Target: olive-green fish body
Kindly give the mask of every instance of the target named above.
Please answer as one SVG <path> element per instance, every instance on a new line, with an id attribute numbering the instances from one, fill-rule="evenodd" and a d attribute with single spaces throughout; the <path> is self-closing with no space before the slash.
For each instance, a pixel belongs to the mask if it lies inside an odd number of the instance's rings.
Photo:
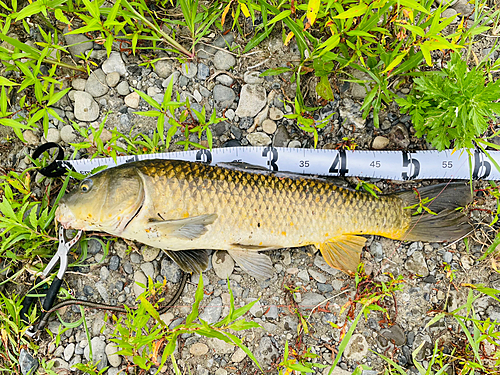
<path id="1" fill-rule="evenodd" d="M 99 230 L 166 250 L 184 269 L 202 269 L 207 259 L 200 259 L 197 267 L 196 253 L 183 251 L 187 250 L 210 249 L 227 250 L 241 266 L 255 276 L 268 277 L 271 271 L 270 259 L 256 251 L 313 244 L 318 247 L 329 264 L 350 272 L 355 271 L 361 250 L 366 240 L 362 235 L 373 234 L 396 239 L 414 239 L 409 231 L 416 218 L 405 207 L 415 200 L 413 192 L 379 197 L 348 190 L 318 179 L 280 177 L 269 173 L 250 173 L 240 170 L 213 167 L 200 163 L 163 160 L 149 160 L 127 164 L 107 170 L 82 182 L 80 189 L 63 198 L 57 217 L 64 225 L 87 230 Z M 461 228 L 455 235 L 462 235 L 467 228 L 462 220 L 456 224 Z M 92 185 L 86 192 L 81 191 L 86 184 Z M 442 230 L 443 225 L 439 225 L 440 230 L 432 230 L 433 235 Z M 449 204 L 456 205 L 456 199 Z"/>

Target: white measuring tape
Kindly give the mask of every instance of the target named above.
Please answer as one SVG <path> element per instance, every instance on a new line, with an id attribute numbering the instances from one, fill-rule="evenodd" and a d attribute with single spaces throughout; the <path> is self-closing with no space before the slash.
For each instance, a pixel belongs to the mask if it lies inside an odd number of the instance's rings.
<path id="1" fill-rule="evenodd" d="M 208 150 L 200 150 L 117 157 L 117 163 L 111 158 L 71 160 L 61 162 L 68 164 L 76 171 L 85 174 L 90 173 L 94 168 L 106 165 L 110 167 L 130 162 L 148 159 L 169 159 L 206 162 L 212 165 L 231 162 L 242 162 L 267 168 L 270 170 L 305 174 L 329 176 L 356 176 L 364 178 L 377 178 L 397 180 L 430 179 L 470 179 L 471 175 L 473 179 L 483 179 L 496 180 L 500 179 L 500 174 L 490 157 L 500 164 L 500 151 L 490 151 L 488 156 L 477 150 L 473 151 L 471 156 L 465 151 L 457 150 L 409 152 L 405 151 L 362 151 L 286 148 L 268 147 L 241 147 L 219 148 Z"/>

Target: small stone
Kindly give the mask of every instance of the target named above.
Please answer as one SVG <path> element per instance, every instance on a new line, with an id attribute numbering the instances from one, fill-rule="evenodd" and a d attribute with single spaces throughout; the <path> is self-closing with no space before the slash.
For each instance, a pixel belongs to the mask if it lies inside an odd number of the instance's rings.
<path id="1" fill-rule="evenodd" d="M 181 65 L 181 74 L 186 77 L 190 79 L 195 77 L 198 71 L 198 68 L 196 64 L 191 62 L 189 62 Z"/>
<path id="2" fill-rule="evenodd" d="M 278 308 L 276 305 L 273 305 L 269 306 L 269 309 L 265 315 L 267 319 L 271 319 L 275 320 L 278 319 Z"/>
<path id="3" fill-rule="evenodd" d="M 200 80 L 204 81 L 209 77 L 210 73 L 210 68 L 206 65 L 202 63 L 199 63 L 198 66 L 198 70 L 197 75 Z"/>
<path id="4" fill-rule="evenodd" d="M 262 128 L 265 133 L 269 134 L 273 134 L 275 133 L 277 129 L 277 125 L 276 124 L 273 120 L 267 119 L 262 122 Z"/>
<path id="5" fill-rule="evenodd" d="M 308 271 L 311 276 L 315 280 L 320 283 L 326 283 L 327 279 L 325 275 L 313 269 L 309 269 Z"/>
<path id="6" fill-rule="evenodd" d="M 280 354 L 274 345 L 270 337 L 266 336 L 263 336 L 260 341 L 254 353 L 258 362 L 262 366 L 268 366 L 279 358 Z"/>
<path id="7" fill-rule="evenodd" d="M 364 336 L 360 334 L 354 334 L 349 341 L 345 349 L 344 354 L 345 358 L 349 360 L 358 361 L 358 362 L 364 359 L 368 352 L 368 344 Z"/>
<path id="8" fill-rule="evenodd" d="M 121 81 L 116 87 L 117 93 L 120 95 L 125 96 L 129 94 L 130 92 L 129 83 L 126 81 Z"/>
<path id="9" fill-rule="evenodd" d="M 246 136 L 247 139 L 249 143 L 253 146 L 265 146 L 270 145 L 272 141 L 270 137 L 266 134 L 262 132 L 254 132 L 256 133 L 251 133 Z"/>
<path id="10" fill-rule="evenodd" d="M 74 114 L 76 119 L 80 121 L 84 121 L 88 122 L 95 121 L 99 116 L 99 106 L 89 93 L 82 91 L 75 91 L 74 94 L 75 101 L 74 106 Z"/>
<path id="11" fill-rule="evenodd" d="M 230 255 L 225 251 L 216 251 L 212 258 L 212 265 L 217 276 L 222 279 L 227 279 L 232 273 L 234 269 L 234 261 Z"/>
<path id="12" fill-rule="evenodd" d="M 80 33 L 66 35 L 70 31 L 66 25 L 63 31 L 65 41 L 68 46 L 68 50 L 75 59 L 80 60 L 81 58 L 76 56 L 85 55 L 85 53 L 93 48 L 93 42 L 88 38 L 84 35 Z M 78 29 L 74 29 L 73 32 Z"/>
<path id="13" fill-rule="evenodd" d="M 381 331 L 380 334 L 384 336 L 386 339 L 394 341 L 395 345 L 399 347 L 403 346 L 406 342 L 406 336 L 403 330 L 400 326 L 396 324 L 387 329 Z"/>
<path id="14" fill-rule="evenodd" d="M 47 142 L 52 142 L 57 143 L 61 141 L 60 133 L 58 129 L 54 128 L 49 128 L 47 132 L 46 138 Z"/>
<path id="15" fill-rule="evenodd" d="M 288 145 L 289 148 L 300 148 L 302 146 L 300 141 L 296 140 L 292 140 Z"/>
<path id="16" fill-rule="evenodd" d="M 296 276 L 305 282 L 309 282 L 309 275 L 307 270 L 300 270 Z"/>
<path id="17" fill-rule="evenodd" d="M 261 318 L 263 314 L 263 310 L 260 301 L 257 301 L 250 309 L 249 311 L 253 316 L 257 318 Z M 247 304 L 256 300 L 255 298 L 250 298 L 252 299 L 247 300 Z"/>
<path id="18" fill-rule="evenodd" d="M 272 120 L 277 121 L 281 120 L 284 116 L 283 112 L 278 108 L 276 107 L 271 107 L 269 111 L 269 118 Z"/>
<path id="19" fill-rule="evenodd" d="M 226 118 L 231 121 L 235 118 L 235 114 L 234 110 L 230 108 L 231 109 L 226 110 L 225 115 Z"/>
<path id="20" fill-rule="evenodd" d="M 165 277 L 169 282 L 178 283 L 181 279 L 182 272 L 181 271 L 178 265 L 174 262 L 168 259 L 164 258 L 161 263 L 161 275 Z"/>
<path id="21" fill-rule="evenodd" d="M 232 362 L 236 363 L 240 363 L 241 362 L 245 359 L 246 355 L 245 351 L 243 349 L 239 348 L 238 348 L 234 354 L 231 357 Z"/>
<path id="22" fill-rule="evenodd" d="M 143 257 L 144 262 L 151 262 L 156 259 L 159 253 L 160 253 L 160 249 L 158 248 L 153 247 L 149 246 L 146 245 L 141 248 L 141 252 Z"/>
<path id="23" fill-rule="evenodd" d="M 213 93 L 213 97 L 215 102 L 221 107 L 230 107 L 236 97 L 236 95 L 232 89 L 228 87 L 219 84 L 214 86 Z"/>
<path id="24" fill-rule="evenodd" d="M 169 85 L 171 81 L 174 86 L 177 82 L 181 74 L 179 71 L 174 71 L 171 75 L 162 82 L 162 87 L 167 88 Z"/>
<path id="25" fill-rule="evenodd" d="M 289 144 L 290 140 L 290 136 L 285 126 L 281 125 L 283 126 L 279 126 L 274 136 L 274 146 L 277 147 L 285 147 Z M 226 114 L 227 116 L 227 111 Z"/>
<path id="26" fill-rule="evenodd" d="M 116 87 L 120 80 L 120 74 L 117 72 L 112 72 L 106 75 L 106 82 L 109 87 Z"/>
<path id="27" fill-rule="evenodd" d="M 102 64 L 102 71 L 107 74 L 114 72 L 116 72 L 120 74 L 120 76 L 125 76 L 127 72 L 125 65 L 123 61 L 120 53 L 113 50 L 110 54 L 109 58 Z"/>
<path id="28" fill-rule="evenodd" d="M 317 286 L 318 290 L 322 293 L 328 293 L 333 291 L 333 286 L 328 284 L 318 283 L 317 282 Z"/>
<path id="29" fill-rule="evenodd" d="M 332 266 L 328 265 L 320 253 L 318 253 L 315 258 L 314 263 L 314 265 L 323 271 L 331 275 L 336 276 L 340 271 L 331 267 Z"/>
<path id="30" fill-rule="evenodd" d="M 419 276 L 424 277 L 428 276 L 429 275 L 429 271 L 426 264 L 425 258 L 422 252 L 420 251 L 416 251 L 416 252 L 412 254 L 412 256 L 408 258 L 405 264 L 405 268 L 409 271 Z"/>
<path id="31" fill-rule="evenodd" d="M 463 255 L 461 259 L 461 263 L 463 267 L 465 270 L 469 270 L 472 266 L 474 262 L 473 261 L 470 256 L 466 255 Z"/>
<path id="32" fill-rule="evenodd" d="M 207 354 L 209 349 L 207 345 L 203 343 L 194 343 L 189 349 L 189 351 L 192 355 L 197 356 L 201 356 Z"/>
<path id="33" fill-rule="evenodd" d="M 325 300 L 325 297 L 317 293 L 310 292 L 306 293 L 305 293 L 299 306 L 302 308 L 311 310 L 321 303 Z"/>
<path id="34" fill-rule="evenodd" d="M 260 77 L 260 72 L 256 71 L 246 71 L 244 74 L 244 82 L 248 84 L 261 84 L 264 82 L 264 78 L 262 77 Z"/>
<path id="35" fill-rule="evenodd" d="M 225 74 L 221 74 L 216 77 L 216 81 L 225 86 L 231 87 L 230 86 L 234 83 L 234 79 L 231 77 Z"/>
<path id="36" fill-rule="evenodd" d="M 231 344 L 221 340 L 217 338 L 210 338 L 207 343 L 210 348 L 218 355 L 224 354 L 228 354 L 232 353 L 234 349 L 234 345 Z"/>
<path id="37" fill-rule="evenodd" d="M 25 130 L 23 133 L 23 137 L 26 143 L 30 145 L 34 145 L 38 143 L 39 141 L 38 137 L 34 134 L 32 130 Z"/>
<path id="38" fill-rule="evenodd" d="M 129 107 L 133 108 L 137 108 L 139 107 L 140 97 L 138 93 L 137 92 L 133 92 L 129 94 L 124 98 L 125 104 Z"/>
<path id="39" fill-rule="evenodd" d="M 104 303 L 109 303 L 109 299 L 108 290 L 107 286 L 101 281 L 95 283 L 95 287 L 97 290 L 102 299 L 106 302 Z"/>
<path id="40" fill-rule="evenodd" d="M 370 246 L 369 249 L 370 254 L 374 257 L 376 262 L 381 262 L 384 258 L 385 257 L 382 244 L 381 243 L 377 241 L 373 241 Z"/>
<path id="41" fill-rule="evenodd" d="M 71 85 L 75 90 L 80 91 L 84 91 L 87 80 L 86 80 L 82 78 L 76 78 L 72 80 Z"/>
<path id="42" fill-rule="evenodd" d="M 236 60 L 233 55 L 225 51 L 220 50 L 215 53 L 215 54 L 213 58 L 213 62 L 216 69 L 219 70 L 228 70 L 235 66 L 236 64 Z"/>
<path id="43" fill-rule="evenodd" d="M 105 348 L 105 353 L 106 353 L 109 364 L 113 367 L 117 367 L 121 365 L 122 361 L 122 360 L 121 356 L 116 354 L 120 349 L 121 348 L 116 347 L 116 343 L 108 343 Z"/>
<path id="44" fill-rule="evenodd" d="M 147 279 L 143 272 L 141 271 L 136 271 L 134 274 L 134 283 L 133 288 L 135 296 L 138 297 L 145 291 L 145 287 L 138 285 L 138 283 L 143 284 L 141 285 L 147 286 L 148 284 Z"/>
<path id="45" fill-rule="evenodd" d="M 453 254 L 449 252 L 445 252 L 442 257 L 443 257 L 443 262 L 448 263 L 446 264 L 451 264 L 451 263 L 453 259 Z"/>
<path id="46" fill-rule="evenodd" d="M 380 136 L 376 136 L 372 144 L 372 148 L 376 150 L 380 150 L 384 149 L 389 145 L 390 141 L 386 137 Z"/>
<path id="47" fill-rule="evenodd" d="M 154 265 L 150 262 L 145 262 L 140 265 L 141 270 L 142 270 L 147 278 L 151 278 L 153 281 L 154 279 L 155 274 Z"/>
<path id="48" fill-rule="evenodd" d="M 220 297 L 216 297 L 206 306 L 204 310 L 199 316 L 200 319 L 205 321 L 209 324 L 212 324 L 217 322 L 220 318 L 222 311 L 222 300 Z"/>
<path id="49" fill-rule="evenodd" d="M 160 60 L 155 63 L 155 70 L 159 77 L 163 79 L 164 79 L 172 73 L 172 64 L 170 61 L 166 60 Z"/>
<path id="50" fill-rule="evenodd" d="M 108 363 L 107 357 L 105 351 L 106 343 L 99 337 L 93 337 L 90 343 L 92 347 L 92 359 L 95 364 L 99 361 L 97 368 L 99 371 L 106 367 Z M 88 344 L 84 350 L 84 355 L 88 362 L 90 360 L 90 348 Z"/>
<path id="51" fill-rule="evenodd" d="M 235 112 L 237 116 L 242 117 L 253 117 L 259 113 L 267 104 L 266 91 L 263 86 L 257 85 L 245 84 L 242 88 L 240 94 L 240 99 L 237 108 Z"/>
<path id="52" fill-rule="evenodd" d="M 73 343 L 69 343 L 64 349 L 64 350 L 63 354 L 65 361 L 69 362 L 71 359 L 75 351 L 75 344 Z"/>
<path id="53" fill-rule="evenodd" d="M 108 264 L 108 266 L 109 270 L 116 271 L 118 268 L 120 264 L 120 259 L 118 256 L 114 255 L 110 258 L 109 266 Z"/>
<path id="54" fill-rule="evenodd" d="M 103 96 L 110 90 L 106 83 L 106 76 L 102 69 L 98 69 L 92 72 L 86 82 L 85 91 L 92 95 L 94 98 Z"/>
<path id="55" fill-rule="evenodd" d="M 72 126 L 70 125 L 66 125 L 61 129 L 60 133 L 61 139 L 68 144 L 74 142 L 76 138 L 76 135 Z"/>
<path id="56" fill-rule="evenodd" d="M 107 280 L 110 274 L 108 268 L 107 268 L 103 266 L 100 270 L 100 279 L 103 280 Z"/>

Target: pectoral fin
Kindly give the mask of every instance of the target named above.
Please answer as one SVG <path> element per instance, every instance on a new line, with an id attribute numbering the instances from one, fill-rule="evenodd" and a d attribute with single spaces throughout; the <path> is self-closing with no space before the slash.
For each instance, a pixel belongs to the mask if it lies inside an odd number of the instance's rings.
<path id="1" fill-rule="evenodd" d="M 198 274 L 207 269 L 208 265 L 208 260 L 209 250 L 190 250 L 174 251 L 164 250 L 167 255 L 175 262 L 178 264 L 180 268 L 186 272 L 190 272 Z"/>
<path id="2" fill-rule="evenodd" d="M 359 236 L 346 234 L 330 239 L 330 240 L 319 245 L 320 250 L 325 260 L 330 266 L 351 274 L 356 272 L 360 259 L 361 252 L 366 242 L 366 238 Z"/>
<path id="3" fill-rule="evenodd" d="M 176 220 L 169 220 L 161 221 L 151 220 L 149 224 L 151 230 L 157 231 L 164 235 L 172 237 L 176 237 L 181 239 L 192 240 L 200 237 L 208 231 L 207 226 L 213 223 L 217 218 L 217 214 L 208 214 Z"/>
<path id="4" fill-rule="evenodd" d="M 266 255 L 261 254 L 256 251 L 242 249 L 240 250 L 228 250 L 228 252 L 234 260 L 238 265 L 252 276 L 260 280 L 264 280 L 272 277 L 273 273 L 273 266 L 270 257 Z"/>

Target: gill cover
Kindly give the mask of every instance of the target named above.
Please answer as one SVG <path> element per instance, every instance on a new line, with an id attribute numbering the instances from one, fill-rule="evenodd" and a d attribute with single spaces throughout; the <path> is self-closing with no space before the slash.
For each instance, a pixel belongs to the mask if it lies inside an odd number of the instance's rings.
<path id="1" fill-rule="evenodd" d="M 82 181 L 79 186 L 61 199 L 57 217 L 63 226 L 76 229 L 105 231 L 114 234 L 120 234 L 140 210 L 144 201 L 144 190 L 143 183 L 136 169 L 127 165 L 123 165 L 103 171 Z"/>

